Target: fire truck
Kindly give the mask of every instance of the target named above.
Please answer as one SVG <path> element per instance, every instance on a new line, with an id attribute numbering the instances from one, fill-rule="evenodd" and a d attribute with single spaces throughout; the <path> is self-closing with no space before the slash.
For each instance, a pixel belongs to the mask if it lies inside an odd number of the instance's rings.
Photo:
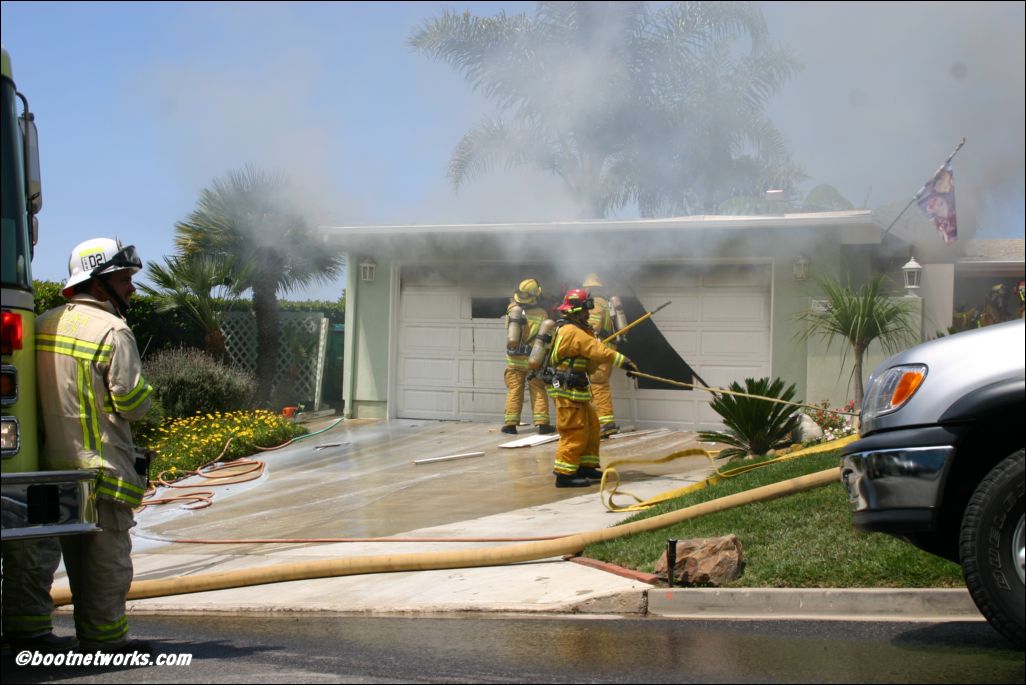
<path id="1" fill-rule="evenodd" d="M 3 540 L 86 533 L 96 531 L 93 489 L 97 473 L 93 470 L 61 471 L 40 471 L 39 458 L 40 443 L 36 387 L 34 294 L 31 264 L 39 233 L 37 216 L 42 207 L 42 199 L 37 130 L 25 96 L 17 90 L 13 78 L 10 57 L 6 49 L 2 49 L 2 128 L 0 134 L 2 201 L 2 250 L 0 256 L 2 327 L 2 385 L 2 486 L 0 514 Z"/>

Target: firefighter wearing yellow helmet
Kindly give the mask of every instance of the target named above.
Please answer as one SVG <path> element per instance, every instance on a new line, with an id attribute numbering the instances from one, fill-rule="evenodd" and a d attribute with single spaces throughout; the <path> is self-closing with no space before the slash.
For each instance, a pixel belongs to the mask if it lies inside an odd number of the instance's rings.
<path id="1" fill-rule="evenodd" d="M 568 291 L 558 309 L 561 315 L 543 375 L 551 379 L 548 391 L 556 406 L 557 428 L 560 438 L 554 459 L 555 487 L 585 487 L 601 479 L 599 451 L 600 433 L 598 418 L 592 405 L 588 376 L 600 364 L 604 363 L 634 371 L 639 369 L 630 359 L 604 345 L 597 339 L 589 324 L 589 314 L 593 307 L 593 302 L 587 290 L 575 288 Z"/>
<path id="2" fill-rule="evenodd" d="M 136 249 L 109 238 L 96 238 L 76 245 L 69 260 L 69 275 L 62 292 L 68 302 L 42 314 L 36 324 L 38 390 L 45 440 L 40 456 L 47 469 L 97 469 L 95 504 L 100 532 L 60 537 L 60 544 L 73 596 L 76 634 L 82 651 L 149 651 L 148 643 L 129 639 L 125 602 L 133 576 L 130 529 L 135 525 L 133 510 L 139 506 L 146 491 L 148 458 L 136 451 L 129 423 L 142 418 L 149 408 L 153 389 L 144 379 L 139 351 L 133 333 L 123 318 L 135 289 L 131 277 L 143 267 Z M 61 549 L 54 550 L 50 562 L 56 568 Z"/>
<path id="3" fill-rule="evenodd" d="M 596 273 L 591 273 L 583 280 L 582 287 L 588 290 L 594 302 L 594 307 L 589 314 L 589 324 L 594 331 L 597 338 L 602 341 L 624 326 L 627 322 L 618 325 L 618 319 L 623 318 L 623 308 L 614 309 L 613 302 L 619 303 L 618 297 L 608 298 L 602 282 Z M 616 422 L 610 383 L 612 367 L 611 363 L 600 363 L 593 372 L 589 374 L 591 386 L 592 401 L 598 417 L 601 437 L 605 438 L 620 431 Z M 605 344 L 616 351 L 616 340 Z"/>
<path id="4" fill-rule="evenodd" d="M 507 308 L 506 318 L 507 340 L 504 380 L 507 390 L 502 433 L 517 434 L 517 426 L 521 421 L 525 384 L 528 388 L 531 400 L 532 418 L 540 434 L 550 434 L 555 431 L 550 422 L 549 408 L 544 384 L 541 379 L 534 377 L 528 380 L 529 369 L 528 358 L 542 322 L 547 318 L 546 310 L 538 303 L 543 291 L 536 279 L 528 278 L 519 283 Z"/>

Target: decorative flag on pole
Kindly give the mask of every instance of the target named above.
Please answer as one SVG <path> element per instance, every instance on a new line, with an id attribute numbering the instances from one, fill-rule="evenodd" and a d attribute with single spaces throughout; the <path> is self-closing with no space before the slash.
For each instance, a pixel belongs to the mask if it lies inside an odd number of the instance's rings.
<path id="1" fill-rule="evenodd" d="M 919 207 L 926 217 L 932 220 L 946 245 L 957 241 L 957 223 L 952 171 L 949 159 L 922 188 L 915 197 Z"/>

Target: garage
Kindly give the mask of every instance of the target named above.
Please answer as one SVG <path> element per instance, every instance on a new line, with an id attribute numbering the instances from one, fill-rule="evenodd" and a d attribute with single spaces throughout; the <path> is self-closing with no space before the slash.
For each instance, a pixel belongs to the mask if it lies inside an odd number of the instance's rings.
<path id="1" fill-rule="evenodd" d="M 505 334 L 500 317 L 512 285 L 519 280 L 523 267 L 514 275 L 508 264 L 467 268 L 404 266 L 400 272 L 394 374 L 395 417 L 402 418 L 501 422 L 505 397 L 503 381 Z M 724 386 L 735 380 L 770 375 L 772 358 L 770 324 L 772 268 L 769 263 L 711 264 L 681 262 L 644 267 L 629 279 L 642 306 L 649 311 L 668 301 L 672 302 L 654 317 L 659 330 L 678 354 L 711 386 Z M 621 373 L 615 373 L 612 387 L 619 424 L 641 428 L 662 426 L 689 430 L 721 427 L 716 414 L 708 407 L 709 393 L 669 389 L 639 389 Z M 543 284 L 561 282 L 550 273 L 538 273 Z M 642 370 L 647 370 L 644 355 L 634 355 Z"/>

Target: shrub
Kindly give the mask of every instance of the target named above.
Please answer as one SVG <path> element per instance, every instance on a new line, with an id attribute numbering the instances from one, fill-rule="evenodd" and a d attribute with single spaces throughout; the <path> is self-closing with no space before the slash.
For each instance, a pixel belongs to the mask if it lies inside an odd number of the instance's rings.
<path id="1" fill-rule="evenodd" d="M 255 377 L 249 372 L 239 368 L 226 366 L 200 350 L 188 348 L 159 351 L 144 362 L 144 374 L 148 382 L 154 386 L 156 396 L 162 404 L 165 416 L 169 418 L 187 417 L 199 413 L 224 412 L 250 408 L 256 386 Z"/>
<path id="2" fill-rule="evenodd" d="M 744 389 L 736 382 L 732 382 L 728 389 L 737 394 L 714 394 L 714 400 L 709 404 L 723 419 L 727 432 L 701 431 L 698 436 L 702 441 L 719 442 L 734 446 L 721 451 L 721 457 L 733 457 L 749 455 L 762 455 L 773 449 L 787 444 L 790 436 L 800 423 L 800 416 L 796 407 L 751 396 L 756 395 L 790 402 L 796 391 L 794 383 L 784 389 L 782 380 L 776 379 L 771 382 L 769 378 L 756 379 L 746 378 Z"/>
<path id="3" fill-rule="evenodd" d="M 824 431 L 823 440 L 827 441 L 851 435 L 856 431 L 852 417 L 837 413 L 829 410 L 829 400 L 822 400 L 817 404 L 822 409 L 804 409 L 805 413 Z M 844 408 L 835 410 L 854 413 L 854 400 L 850 400 Z"/>

